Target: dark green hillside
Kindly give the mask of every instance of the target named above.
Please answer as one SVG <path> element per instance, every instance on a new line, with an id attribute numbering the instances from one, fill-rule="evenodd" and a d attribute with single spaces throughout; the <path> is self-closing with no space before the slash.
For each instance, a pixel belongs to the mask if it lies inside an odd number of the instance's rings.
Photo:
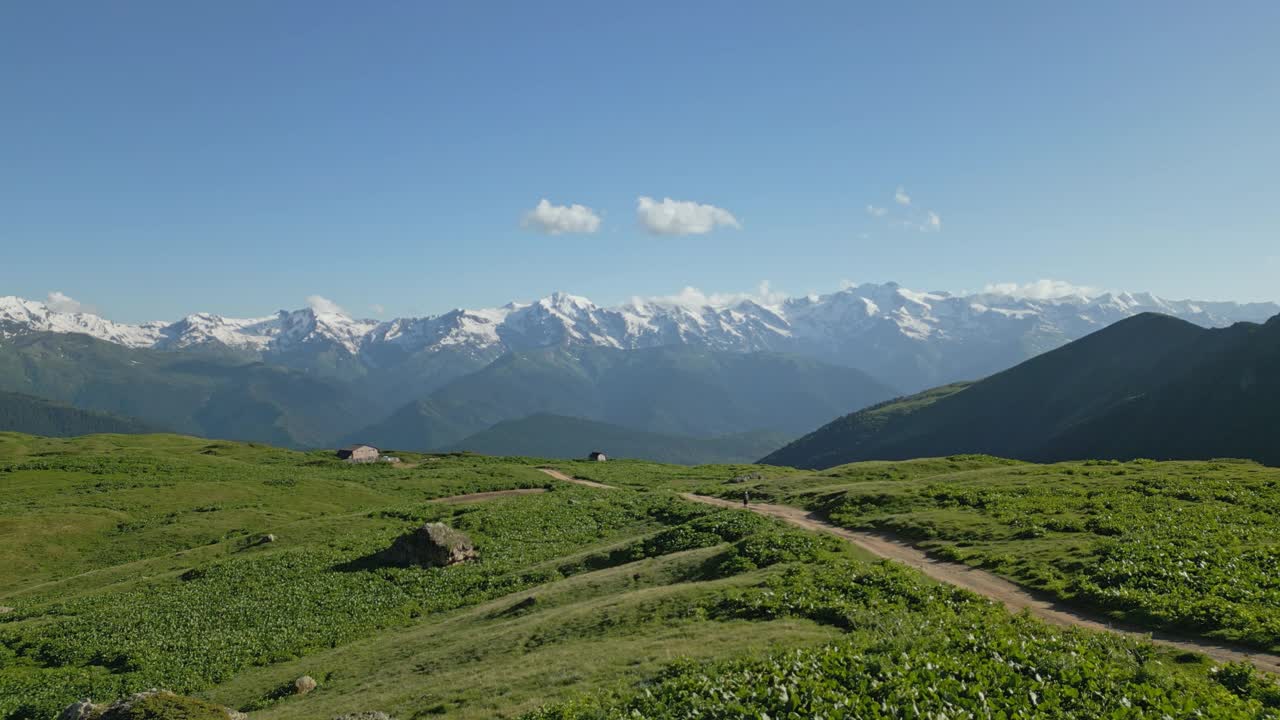
<path id="1" fill-rule="evenodd" d="M 766 432 L 745 433 L 714 438 L 701 438 L 651 433 L 601 422 L 549 414 L 538 414 L 517 420 L 503 421 L 456 444 L 453 449 L 492 455 L 558 458 L 579 458 L 598 448 L 614 458 L 632 458 L 678 464 L 736 463 L 747 462 L 785 443 L 788 436 Z"/>
<path id="2" fill-rule="evenodd" d="M 1275 372 L 1280 322 L 1274 320 L 1263 326 L 1243 322 L 1227 329 L 1208 330 L 1167 316 L 1148 314 L 1136 316 L 953 393 L 956 385 L 915 396 L 889 413 L 874 409 L 842 418 L 766 457 L 764 462 L 804 467 L 826 467 L 853 461 L 981 453 L 1032 460 L 1083 458 L 1203 458 L 1234 455 L 1274 463 L 1278 457 L 1273 433 L 1280 399 Z"/>
<path id="3" fill-rule="evenodd" d="M 847 455 L 880 442 L 884 433 L 916 412 L 969 387 L 973 383 L 955 383 L 875 405 L 840 418 L 764 457 L 761 463 L 797 467 L 828 467 L 840 464 Z"/>
<path id="4" fill-rule="evenodd" d="M 155 432 L 156 428 L 137 420 L 103 413 L 86 411 L 40 398 L 17 393 L 0 392 L 0 431 L 18 432 L 55 437 L 67 437 L 103 433 L 116 433 L 131 434 Z"/>
<path id="5" fill-rule="evenodd" d="M 637 351 L 624 351 L 596 348 L 554 348 L 507 355 L 480 371 L 450 383 L 423 400 L 406 405 L 388 419 L 346 438 L 351 441 L 414 449 L 447 448 L 500 422 L 542 413 L 584 418 L 662 434 L 710 437 L 755 431 L 795 434 L 806 431 L 849 406 L 866 405 L 892 396 L 894 391 L 858 371 L 787 355 L 722 353 L 671 347 Z"/>
<path id="6" fill-rule="evenodd" d="M 337 383 L 282 368 L 240 361 L 234 357 L 131 349 L 80 335 L 30 334 L 0 343 L 0 390 L 33 394 L 84 409 L 137 418 L 154 426 L 210 437 L 253 440 L 288 446 L 316 446 L 379 415 L 369 400 Z"/>
<path id="7" fill-rule="evenodd" d="M 1159 459 L 1229 457 L 1251 458 L 1269 465 L 1280 466 L 1280 315 L 1263 325 L 1241 324 L 1229 330 L 1234 336 L 1227 346 L 1204 353 L 1193 371 L 1181 375 L 1152 393 L 1119 404 L 1099 417 L 1066 432 L 1047 445 L 1043 453 L 1050 457 L 1082 457 L 1091 455 L 1113 458 L 1149 457 Z"/>

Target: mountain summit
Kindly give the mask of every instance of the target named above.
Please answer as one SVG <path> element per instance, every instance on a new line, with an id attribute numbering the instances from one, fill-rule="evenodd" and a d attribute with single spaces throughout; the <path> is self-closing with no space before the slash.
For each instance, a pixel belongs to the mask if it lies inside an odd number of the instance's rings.
<path id="1" fill-rule="evenodd" d="M 506 354 L 546 347 L 579 346 L 632 349 L 679 345 L 734 352 L 789 352 L 857 368 L 908 392 L 956 380 L 979 378 L 1145 311 L 1167 314 L 1206 327 L 1223 327 L 1239 321 L 1261 322 L 1280 311 L 1276 303 L 1172 301 L 1141 292 L 1037 299 L 998 293 L 957 294 L 908 290 L 895 283 L 857 285 L 837 292 L 767 302 L 747 299 L 720 304 L 687 304 L 639 299 L 617 307 L 602 307 L 582 297 L 559 292 L 531 303 L 511 303 L 498 308 L 475 310 L 458 309 L 436 316 L 375 321 L 309 308 L 242 320 L 201 312 L 171 323 L 119 324 L 88 313 L 61 313 L 40 302 L 0 296 L 0 339 L 30 332 L 81 333 L 131 348 L 229 350 L 299 368 L 327 372 L 386 369 L 409 358 L 445 354 L 470 367 Z"/>

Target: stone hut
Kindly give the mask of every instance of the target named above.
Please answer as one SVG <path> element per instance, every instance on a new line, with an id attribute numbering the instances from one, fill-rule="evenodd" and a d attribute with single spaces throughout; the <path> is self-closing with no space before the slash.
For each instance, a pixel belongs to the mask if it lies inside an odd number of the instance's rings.
<path id="1" fill-rule="evenodd" d="M 348 462 L 355 463 L 370 463 L 378 461 L 381 452 L 375 447 L 369 445 L 357 444 L 337 451 L 337 457 Z"/>
<path id="2" fill-rule="evenodd" d="M 601 451 L 592 451 L 588 456 L 588 460 L 598 462 L 604 462 L 608 459 L 605 453 Z"/>

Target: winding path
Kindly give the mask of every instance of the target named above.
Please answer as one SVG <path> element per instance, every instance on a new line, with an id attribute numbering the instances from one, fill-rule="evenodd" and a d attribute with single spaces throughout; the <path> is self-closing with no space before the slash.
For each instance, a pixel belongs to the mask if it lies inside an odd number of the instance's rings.
<path id="1" fill-rule="evenodd" d="M 1025 610 L 1044 621 L 1061 626 L 1077 627 L 1146 639 L 1165 646 L 1206 655 L 1220 662 L 1248 662 L 1267 672 L 1280 673 L 1280 656 L 1228 646 L 1201 639 L 1142 629 L 1089 614 L 1055 601 L 1038 597 L 1004 578 L 961 564 L 938 560 L 907 544 L 881 535 L 853 531 L 831 524 L 814 513 L 790 506 L 752 502 L 746 509 L 779 519 L 804 529 L 836 535 L 879 557 L 903 563 L 919 570 L 933 579 L 963 588 L 1001 603 L 1014 612 Z M 684 499 L 723 507 L 742 508 L 742 503 L 719 498 L 683 493 Z"/>

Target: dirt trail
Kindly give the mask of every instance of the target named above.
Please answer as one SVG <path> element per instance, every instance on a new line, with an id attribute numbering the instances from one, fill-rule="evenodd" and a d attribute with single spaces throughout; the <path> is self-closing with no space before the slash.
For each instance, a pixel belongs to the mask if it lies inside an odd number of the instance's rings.
<path id="1" fill-rule="evenodd" d="M 1161 645 L 1204 654 L 1220 662 L 1246 661 L 1267 672 L 1280 673 L 1280 656 L 1222 645 L 1210 641 L 1137 628 L 1083 612 L 1055 601 L 1038 597 L 1009 581 L 987 572 L 960 564 L 938 560 L 907 544 L 881 535 L 853 531 L 833 525 L 815 514 L 790 506 L 759 503 L 751 503 L 747 508 L 755 512 L 780 519 L 804 529 L 836 535 L 877 556 L 906 564 L 939 581 L 963 588 L 1001 603 L 1014 612 L 1024 610 L 1049 623 L 1150 639 Z M 718 498 L 684 493 L 682 497 L 694 501 L 723 507 L 742 508 L 742 503 Z"/>
<path id="2" fill-rule="evenodd" d="M 433 499 L 429 502 L 441 504 L 461 504 L 485 501 L 502 497 L 531 494 L 546 493 L 546 488 L 525 488 L 496 491 L 490 491 L 438 498 Z"/>
<path id="3" fill-rule="evenodd" d="M 599 489 L 618 489 L 614 486 L 588 480 L 573 477 L 552 468 L 544 467 L 538 469 L 552 477 L 559 480 Z"/>

